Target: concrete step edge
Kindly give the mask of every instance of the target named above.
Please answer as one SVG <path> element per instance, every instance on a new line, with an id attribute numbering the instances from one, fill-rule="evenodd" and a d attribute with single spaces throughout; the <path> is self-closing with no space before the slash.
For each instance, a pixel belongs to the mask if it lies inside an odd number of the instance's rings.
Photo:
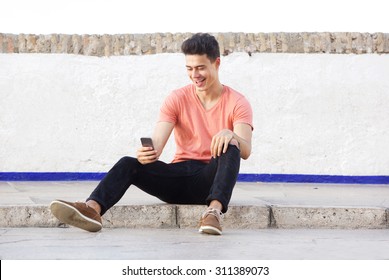
<path id="1" fill-rule="evenodd" d="M 269 206 L 247 205 L 232 205 L 226 214 L 223 223 L 223 229 L 254 229 L 277 228 L 285 229 L 294 228 L 304 228 L 369 229 L 380 229 L 389 228 L 389 209 L 377 207 L 315 206 L 295 206 L 273 205 Z M 205 205 L 187 205 L 154 204 L 150 205 L 117 205 L 111 208 L 103 217 L 103 227 L 112 228 L 194 228 L 198 227 L 201 215 L 205 209 Z M 0 206 L 0 227 L 60 227 L 67 226 L 62 224 L 52 215 L 48 206 L 44 205 L 17 205 L 15 206 Z"/>

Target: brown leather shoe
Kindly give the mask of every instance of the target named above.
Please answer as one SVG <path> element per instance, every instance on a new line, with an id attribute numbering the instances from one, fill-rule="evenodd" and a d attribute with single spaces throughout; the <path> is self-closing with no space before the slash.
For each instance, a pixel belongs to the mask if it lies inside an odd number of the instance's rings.
<path id="1" fill-rule="evenodd" d="M 210 208 L 206 210 L 202 216 L 200 223 L 200 227 L 199 232 L 216 235 L 221 235 L 222 233 L 221 222 L 223 217 L 223 213 L 216 209 Z"/>
<path id="2" fill-rule="evenodd" d="M 98 213 L 92 208 L 88 206 L 83 202 L 76 202 L 74 203 L 61 200 L 55 200 L 50 204 L 50 208 L 53 215 L 63 223 L 70 225 L 92 232 L 96 232 L 102 230 L 102 222 L 100 214 Z"/>

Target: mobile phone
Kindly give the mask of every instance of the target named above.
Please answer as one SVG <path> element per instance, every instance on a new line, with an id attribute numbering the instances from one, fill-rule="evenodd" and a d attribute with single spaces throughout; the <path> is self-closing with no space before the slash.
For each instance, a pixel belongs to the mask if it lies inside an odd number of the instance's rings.
<path id="1" fill-rule="evenodd" d="M 143 147 L 152 147 L 150 148 L 154 149 L 154 146 L 151 138 L 146 137 L 142 137 L 141 139 L 141 143 Z"/>

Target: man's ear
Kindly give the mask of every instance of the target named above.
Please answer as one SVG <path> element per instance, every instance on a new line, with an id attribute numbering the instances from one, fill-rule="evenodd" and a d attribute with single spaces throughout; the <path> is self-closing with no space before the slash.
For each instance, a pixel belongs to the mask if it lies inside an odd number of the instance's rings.
<path id="1" fill-rule="evenodd" d="M 214 63 L 215 63 L 215 64 L 218 69 L 219 65 L 220 67 L 221 61 L 220 57 L 217 57 Z"/>

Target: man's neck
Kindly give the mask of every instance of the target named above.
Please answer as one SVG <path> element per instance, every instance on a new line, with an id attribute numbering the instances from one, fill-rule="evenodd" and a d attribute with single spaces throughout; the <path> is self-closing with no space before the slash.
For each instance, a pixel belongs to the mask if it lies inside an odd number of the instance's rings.
<path id="1" fill-rule="evenodd" d="M 211 90 L 205 91 L 200 91 L 196 90 L 196 93 L 204 109 L 208 110 L 210 109 L 217 103 L 220 98 L 222 94 L 223 89 L 223 85 L 219 83 L 218 85 Z"/>
<path id="2" fill-rule="evenodd" d="M 223 85 L 220 83 L 219 83 L 213 87 L 212 88 L 205 91 L 200 91 L 196 89 L 196 93 L 202 102 L 211 102 L 220 98 L 221 95 L 223 90 Z"/>

